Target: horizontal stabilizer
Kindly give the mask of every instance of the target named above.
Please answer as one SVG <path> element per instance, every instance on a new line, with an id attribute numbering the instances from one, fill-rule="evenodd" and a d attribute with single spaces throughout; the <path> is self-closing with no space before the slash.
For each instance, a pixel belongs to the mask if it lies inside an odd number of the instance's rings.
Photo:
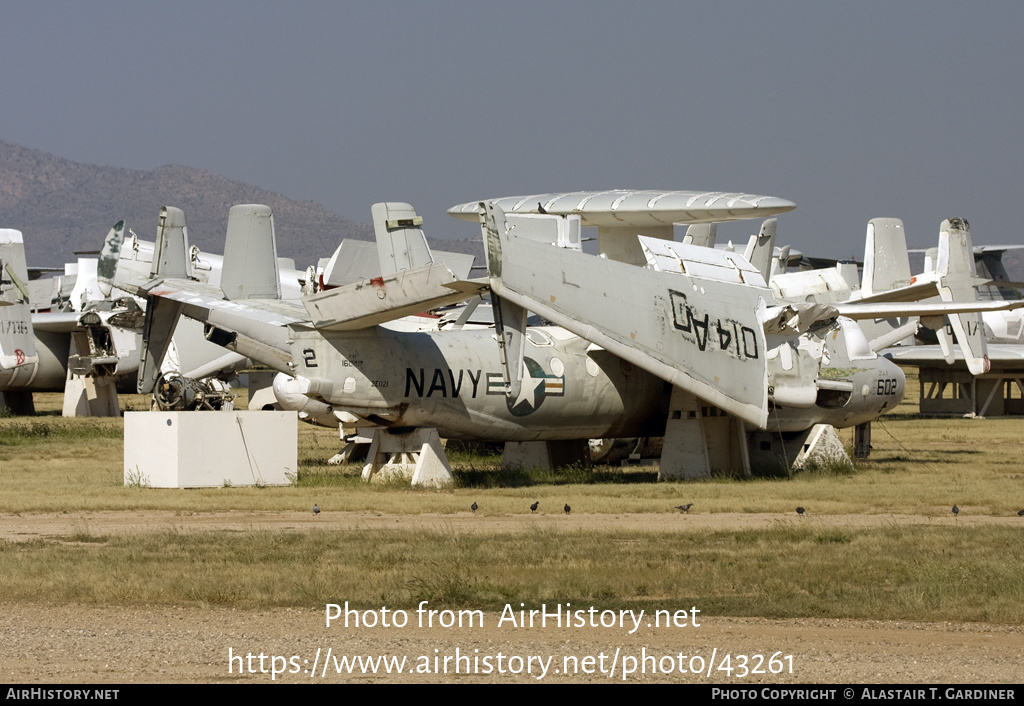
<path id="1" fill-rule="evenodd" d="M 843 302 L 834 304 L 842 316 L 857 320 L 862 319 L 887 318 L 913 316 L 937 316 L 1011 310 L 1024 307 L 1024 299 L 1014 301 L 972 301 L 933 303 L 919 302 L 887 302 L 863 303 L 859 301 Z"/>
<path id="2" fill-rule="evenodd" d="M 933 367 L 942 366 L 945 362 L 945 353 L 936 345 L 916 345 L 914 346 L 899 346 L 885 349 L 883 356 L 901 365 L 911 365 Z M 1002 368 L 1019 369 L 1024 360 L 1024 347 L 1017 345 L 991 344 L 988 349 L 988 358 L 991 365 L 996 368 Z M 953 345 L 954 361 L 964 359 L 959 346 Z"/>
<path id="3" fill-rule="evenodd" d="M 303 303 L 315 328 L 336 331 L 363 329 L 442 306 L 460 302 L 477 295 L 486 289 L 486 283 L 461 281 L 442 263 L 425 266 L 324 291 L 304 298 Z"/>

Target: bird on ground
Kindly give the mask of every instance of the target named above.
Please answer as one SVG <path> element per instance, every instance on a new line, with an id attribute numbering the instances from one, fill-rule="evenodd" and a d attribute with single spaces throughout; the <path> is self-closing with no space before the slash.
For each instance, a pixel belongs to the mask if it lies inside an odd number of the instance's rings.
<path id="1" fill-rule="evenodd" d="M 688 513 L 689 509 L 694 505 L 691 503 L 688 504 L 677 506 L 674 508 L 680 510 L 681 513 Z"/>
<path id="2" fill-rule="evenodd" d="M 318 505 L 318 504 L 315 503 L 313 507 L 313 511 L 314 515 L 319 515 L 321 511 Z"/>
<path id="3" fill-rule="evenodd" d="M 564 507 L 564 511 L 567 515 L 571 513 L 571 509 L 569 505 L 565 503 Z"/>
<path id="4" fill-rule="evenodd" d="M 806 512 L 805 510 L 802 506 L 798 506 L 796 509 L 797 514 L 801 516 Z"/>
<path id="5" fill-rule="evenodd" d="M 956 504 L 952 507 L 952 512 L 955 518 L 958 516 L 960 510 Z"/>
<path id="6" fill-rule="evenodd" d="M 1017 516 L 1024 517 L 1024 509 L 1022 509 L 1017 512 Z"/>
<path id="7" fill-rule="evenodd" d="M 535 513 L 539 506 L 539 501 L 537 501 L 530 505 L 530 507 L 531 511 Z"/>
<path id="8" fill-rule="evenodd" d="M 471 510 L 475 513 L 477 510 L 479 506 L 475 500 L 471 506 Z"/>

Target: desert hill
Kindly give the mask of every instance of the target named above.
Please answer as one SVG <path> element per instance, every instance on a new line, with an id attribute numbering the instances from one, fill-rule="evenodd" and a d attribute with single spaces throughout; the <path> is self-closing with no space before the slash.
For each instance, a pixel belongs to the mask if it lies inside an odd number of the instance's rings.
<path id="1" fill-rule="evenodd" d="M 75 259 L 74 251 L 97 251 L 110 227 L 121 218 L 143 239 L 154 240 L 159 208 L 169 204 L 183 209 L 188 223 L 190 241 L 206 252 L 222 253 L 229 207 L 238 203 L 262 203 L 273 207 L 279 255 L 293 258 L 300 269 L 330 255 L 343 238 L 369 240 L 374 237 L 371 224 L 351 221 L 312 201 L 296 201 L 258 187 L 187 166 L 167 165 L 149 171 L 77 163 L 48 153 L 0 140 L 0 227 L 22 230 L 25 241 L 27 260 L 30 266 L 60 266 Z M 482 244 L 463 240 L 432 243 L 438 249 L 482 254 Z"/>

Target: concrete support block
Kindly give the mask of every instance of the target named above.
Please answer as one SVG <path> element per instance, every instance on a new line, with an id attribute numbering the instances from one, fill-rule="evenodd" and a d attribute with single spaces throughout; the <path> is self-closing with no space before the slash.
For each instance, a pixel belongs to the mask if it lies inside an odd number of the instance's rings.
<path id="1" fill-rule="evenodd" d="M 589 440 L 578 440 L 516 442 L 505 442 L 502 460 L 502 468 L 506 470 L 528 468 L 550 470 L 573 465 L 590 465 Z"/>
<path id="2" fill-rule="evenodd" d="M 384 429 L 375 430 L 362 475 L 364 481 L 379 479 L 387 480 L 398 478 L 410 481 L 413 486 L 434 487 L 444 487 L 450 485 L 454 479 L 442 444 L 435 428 L 417 428 L 405 433 L 396 434 Z"/>
<path id="3" fill-rule="evenodd" d="M 188 411 L 184 412 L 129 412 L 125 414 L 124 458 L 124 484 L 176 488 L 281 485 L 293 484 L 297 477 L 297 421 L 295 412 L 243 411 Z"/>

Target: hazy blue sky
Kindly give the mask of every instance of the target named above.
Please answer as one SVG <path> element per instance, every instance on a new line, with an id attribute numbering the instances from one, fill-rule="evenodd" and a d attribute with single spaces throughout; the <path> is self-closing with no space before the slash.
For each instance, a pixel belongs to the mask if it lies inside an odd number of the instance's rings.
<path id="1" fill-rule="evenodd" d="M 903 217 L 911 246 L 934 245 L 941 218 L 967 217 L 977 243 L 1019 243 L 1024 163 L 1020 121 L 1024 112 L 1024 2 L 610 2 L 479 2 L 421 1 L 327 2 L 50 2 L 5 2 L 2 50 L 0 138 L 82 162 L 147 169 L 173 162 L 198 167 L 301 199 L 312 199 L 353 220 L 368 221 L 371 202 L 385 200 L 411 201 L 425 218 L 428 237 L 473 237 L 477 229 L 443 215 L 449 205 L 480 198 L 577 189 L 636 188 L 744 191 L 789 198 L 799 207 L 780 219 L 780 240 L 817 255 L 848 256 L 862 252 L 865 223 L 872 216 Z M 735 236 L 756 231 L 756 225 L 743 225 Z"/>

